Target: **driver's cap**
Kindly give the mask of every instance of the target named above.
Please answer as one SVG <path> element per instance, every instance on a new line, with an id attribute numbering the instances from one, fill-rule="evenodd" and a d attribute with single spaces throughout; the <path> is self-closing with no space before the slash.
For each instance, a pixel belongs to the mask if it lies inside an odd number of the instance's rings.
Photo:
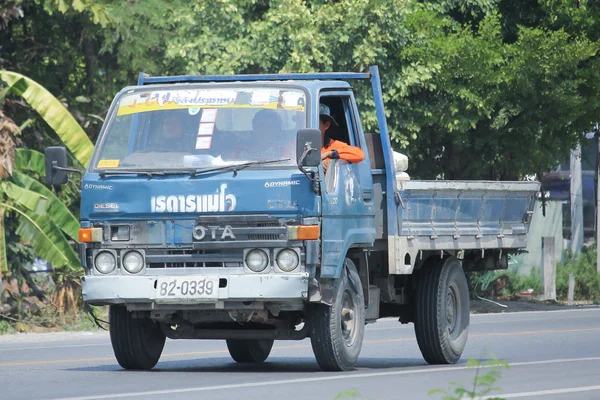
<path id="1" fill-rule="evenodd" d="M 320 111 L 319 109 L 320 116 L 324 116 L 325 118 L 331 122 L 332 126 L 337 128 L 339 126 L 335 119 L 331 116 L 330 112 L 330 108 L 326 105 L 324 104 L 320 104 Z"/>

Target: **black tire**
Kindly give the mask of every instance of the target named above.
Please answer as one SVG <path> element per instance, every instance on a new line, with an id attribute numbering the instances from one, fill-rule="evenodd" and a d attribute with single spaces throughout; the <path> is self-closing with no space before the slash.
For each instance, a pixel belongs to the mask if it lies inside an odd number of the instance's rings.
<path id="1" fill-rule="evenodd" d="M 419 348 L 426 362 L 430 364 L 454 364 L 460 359 L 467 341 L 470 319 L 469 288 L 460 261 L 451 256 L 432 265 L 426 266 L 419 272 L 418 284 L 415 301 L 415 332 Z"/>
<path id="2" fill-rule="evenodd" d="M 268 357 L 274 344 L 274 340 L 264 339 L 259 340 L 226 340 L 227 347 L 232 358 L 239 363 L 263 363 Z"/>
<path id="3" fill-rule="evenodd" d="M 360 279 L 356 267 L 350 259 L 346 259 L 341 277 L 337 279 L 334 288 L 334 295 L 332 307 L 321 303 L 312 305 L 308 308 L 307 319 L 309 326 L 311 343 L 315 357 L 322 370 L 329 371 L 344 371 L 353 370 L 361 350 L 364 333 L 365 321 L 365 301 Z M 352 313 L 348 313 L 348 309 L 352 309 Z"/>
<path id="4" fill-rule="evenodd" d="M 160 325 L 149 318 L 135 319 L 125 306 L 117 305 L 112 305 L 109 310 L 110 334 L 111 342 L 115 356 L 120 366 L 125 369 L 132 370 L 151 370 L 157 363 L 163 350 L 166 339 L 165 335 L 161 329 Z"/>

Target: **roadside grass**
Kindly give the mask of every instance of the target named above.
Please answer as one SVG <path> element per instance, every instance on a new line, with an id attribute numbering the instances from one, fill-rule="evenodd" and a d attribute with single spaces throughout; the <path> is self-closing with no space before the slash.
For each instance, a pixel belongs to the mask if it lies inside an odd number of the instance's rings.
<path id="1" fill-rule="evenodd" d="M 557 263 L 556 276 L 556 286 L 557 302 L 567 302 L 569 275 L 574 274 L 575 281 L 574 301 L 585 301 L 600 305 L 600 275 L 596 270 L 596 245 L 583 248 L 581 254 L 575 259 L 569 251 L 565 253 L 566 263 Z M 540 268 L 532 268 L 528 275 L 519 274 L 516 270 L 502 270 L 487 272 L 476 272 L 468 274 L 472 293 L 475 288 L 479 291 L 493 292 L 491 286 L 496 285 L 495 281 L 499 281 L 504 277 L 508 277 L 506 285 L 501 288 L 495 295 L 522 297 L 524 292 L 531 291 L 535 294 L 542 294 L 542 277 Z"/>
<path id="2" fill-rule="evenodd" d="M 4 280 L 4 293 L 0 300 L 0 334 L 9 334 L 23 332 L 88 331 L 99 329 L 90 313 L 86 311 L 77 277 L 72 277 L 45 275 L 27 279 L 21 276 L 10 276 Z M 94 313 L 98 319 L 106 321 L 108 317 L 108 307 L 89 307 Z"/>

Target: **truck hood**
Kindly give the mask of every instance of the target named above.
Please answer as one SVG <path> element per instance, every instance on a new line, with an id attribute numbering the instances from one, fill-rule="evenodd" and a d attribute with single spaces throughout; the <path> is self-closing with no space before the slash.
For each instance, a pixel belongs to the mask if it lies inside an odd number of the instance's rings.
<path id="1" fill-rule="evenodd" d="M 163 219 L 185 219 L 194 218 L 200 215 L 265 214 L 280 214 L 308 216 L 317 216 L 320 212 L 320 199 L 311 189 L 311 182 L 298 170 L 264 170 L 241 170 L 234 177 L 231 171 L 203 176 L 170 175 L 149 177 L 133 175 L 116 175 L 101 177 L 97 174 L 87 173 L 81 185 L 81 220 Z"/>

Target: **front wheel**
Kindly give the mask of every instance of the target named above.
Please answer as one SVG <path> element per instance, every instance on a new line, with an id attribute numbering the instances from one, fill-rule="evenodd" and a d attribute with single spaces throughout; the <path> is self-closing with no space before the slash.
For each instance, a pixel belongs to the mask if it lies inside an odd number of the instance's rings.
<path id="1" fill-rule="evenodd" d="M 334 285 L 334 293 L 333 304 L 329 306 L 324 304 L 314 304 L 309 308 L 307 318 L 309 324 L 311 343 L 315 357 L 322 370 L 329 371 L 345 371 L 353 369 L 360 353 L 364 334 L 365 320 L 365 301 L 359 276 L 356 267 L 350 259 L 346 259 L 343 272 Z"/>
<path id="2" fill-rule="evenodd" d="M 136 370 L 148 370 L 153 368 L 157 363 L 161 355 L 166 339 L 166 337 L 161 329 L 160 325 L 149 318 L 133 318 L 132 313 L 128 312 L 125 306 L 119 305 L 111 305 L 109 312 L 109 320 L 110 324 L 109 328 L 111 341 L 114 353 L 119 365 L 125 369 Z"/>
<path id="3" fill-rule="evenodd" d="M 454 364 L 459 360 L 466 344 L 468 333 L 470 318 L 469 291 L 467 281 L 459 260 L 451 256 L 434 264 L 426 266 L 419 272 L 418 285 L 416 293 L 415 325 L 415 332 L 418 344 L 424 359 L 430 364 Z"/>
<path id="4" fill-rule="evenodd" d="M 268 357 L 274 344 L 274 340 L 260 339 L 262 340 L 226 340 L 228 350 L 232 358 L 239 363 L 263 363 Z"/>

